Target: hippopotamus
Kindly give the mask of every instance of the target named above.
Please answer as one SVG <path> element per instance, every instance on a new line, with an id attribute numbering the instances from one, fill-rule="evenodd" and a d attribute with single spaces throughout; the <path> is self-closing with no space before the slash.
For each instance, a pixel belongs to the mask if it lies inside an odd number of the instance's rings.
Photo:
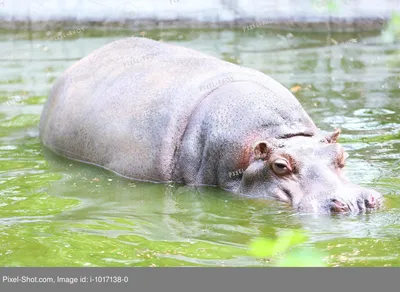
<path id="1" fill-rule="evenodd" d="M 342 171 L 348 155 L 338 141 L 340 130 L 324 131 L 318 128 L 293 94 L 277 81 L 261 72 L 222 60 L 185 47 L 144 38 L 131 37 L 114 41 L 94 51 L 71 66 L 57 79 L 44 106 L 39 125 L 40 139 L 45 147 L 64 157 L 102 167 L 128 179 L 158 183 L 175 183 L 194 186 L 215 186 L 243 196 L 254 198 L 273 198 L 290 204 L 296 211 L 317 213 L 351 213 L 377 209 L 382 205 L 383 197 L 379 192 L 352 183 L 346 179 Z"/>

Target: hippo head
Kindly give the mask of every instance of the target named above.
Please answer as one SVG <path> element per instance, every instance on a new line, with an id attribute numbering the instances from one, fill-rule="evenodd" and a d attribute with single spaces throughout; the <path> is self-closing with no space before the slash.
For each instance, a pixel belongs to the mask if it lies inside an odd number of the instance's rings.
<path id="1" fill-rule="evenodd" d="M 273 196 L 279 200 L 287 202 L 300 211 L 308 212 L 329 213 L 357 212 L 379 208 L 382 204 L 383 198 L 381 194 L 371 189 L 364 188 L 347 181 L 342 172 L 346 159 L 348 155 L 337 141 L 341 130 L 335 130 L 334 134 L 317 136 L 295 135 L 280 139 L 274 139 L 256 142 L 253 147 L 249 165 L 243 173 L 240 189 L 241 193 L 259 196 Z"/>

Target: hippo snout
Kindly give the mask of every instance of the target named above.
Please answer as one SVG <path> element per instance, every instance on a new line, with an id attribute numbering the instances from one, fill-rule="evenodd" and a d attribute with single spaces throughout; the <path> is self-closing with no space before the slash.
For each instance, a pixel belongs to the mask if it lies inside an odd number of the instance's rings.
<path id="1" fill-rule="evenodd" d="M 359 213 L 371 210 L 379 209 L 383 203 L 383 195 L 375 190 L 362 188 L 356 188 L 352 188 L 342 189 L 341 191 L 327 192 L 318 196 L 306 196 L 297 206 L 300 211 L 309 212 L 335 213 Z"/>

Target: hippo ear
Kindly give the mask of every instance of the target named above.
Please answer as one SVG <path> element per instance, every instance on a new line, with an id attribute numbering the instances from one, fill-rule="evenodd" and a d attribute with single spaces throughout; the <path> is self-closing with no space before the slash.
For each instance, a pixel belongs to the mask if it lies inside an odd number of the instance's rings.
<path id="1" fill-rule="evenodd" d="M 326 137 L 327 142 L 330 143 L 336 143 L 338 139 L 339 135 L 340 136 L 341 131 L 338 127 L 337 129 L 335 129 L 333 133 Z"/>
<path id="2" fill-rule="evenodd" d="M 265 141 L 259 141 L 261 142 L 257 142 L 254 147 L 254 153 L 255 159 L 267 159 L 270 155 L 272 152 L 272 150 L 271 149 Z"/>

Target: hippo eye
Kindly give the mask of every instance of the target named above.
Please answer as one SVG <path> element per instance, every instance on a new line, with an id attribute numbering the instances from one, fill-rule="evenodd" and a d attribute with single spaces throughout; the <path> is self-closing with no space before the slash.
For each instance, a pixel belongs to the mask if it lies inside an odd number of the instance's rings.
<path id="1" fill-rule="evenodd" d="M 283 175 L 287 174 L 291 172 L 291 169 L 288 162 L 284 159 L 276 159 L 272 164 L 272 169 L 275 173 L 279 175 Z"/>

